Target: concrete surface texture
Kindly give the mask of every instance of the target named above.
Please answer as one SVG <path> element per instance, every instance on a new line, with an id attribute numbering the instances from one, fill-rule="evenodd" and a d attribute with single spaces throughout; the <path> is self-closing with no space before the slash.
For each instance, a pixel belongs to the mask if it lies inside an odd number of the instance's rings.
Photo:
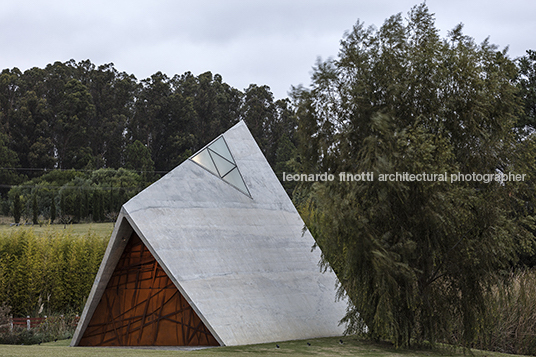
<path id="1" fill-rule="evenodd" d="M 346 312 L 346 301 L 335 301 L 336 276 L 330 271 L 322 273 L 318 265 L 321 253 L 318 248 L 312 250 L 315 241 L 307 230 L 303 234 L 304 223 L 243 121 L 239 123 L 125 204 L 122 210 L 72 344 L 76 345 L 96 306 L 130 234 L 134 230 L 221 345 L 239 345 L 342 335 L 343 329 L 339 322 Z M 207 154 L 219 156 L 209 162 Z M 217 163 L 222 157 L 228 161 Z"/>

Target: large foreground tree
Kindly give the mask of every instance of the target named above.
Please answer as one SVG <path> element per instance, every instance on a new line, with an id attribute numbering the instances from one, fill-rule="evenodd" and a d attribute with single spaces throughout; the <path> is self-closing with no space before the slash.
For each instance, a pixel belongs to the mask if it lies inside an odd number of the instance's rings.
<path id="1" fill-rule="evenodd" d="M 341 283 L 339 293 L 349 297 L 350 305 L 346 319 L 350 333 L 365 327 L 372 338 L 388 339 L 399 345 L 409 345 L 413 339 L 434 341 L 453 336 L 469 345 L 478 329 L 485 306 L 482 298 L 504 269 L 515 260 L 517 250 L 532 248 L 533 236 L 528 232 L 532 219 L 518 203 L 516 196 L 523 188 L 523 182 L 486 182 L 482 179 L 450 181 L 459 174 L 530 173 L 525 164 L 515 159 L 519 155 L 528 155 L 526 148 L 520 150 L 513 131 L 520 109 L 515 83 L 517 69 L 506 53 L 485 41 L 479 45 L 462 33 L 462 25 L 457 26 L 443 40 L 425 3 L 411 9 L 405 21 L 400 14 L 390 17 L 380 29 L 367 28 L 359 21 L 342 41 L 338 59 L 318 63 L 313 73 L 311 89 L 294 88 L 293 98 L 297 107 L 299 147 L 302 169 L 309 173 L 331 172 L 337 180 L 315 184 L 301 211 L 323 252 L 325 260 L 336 272 Z M 347 182 L 339 181 L 341 172 L 357 174 L 370 172 L 375 180 Z M 395 173 L 447 175 L 448 182 L 438 176 L 421 177 L 421 181 L 381 176 Z"/>

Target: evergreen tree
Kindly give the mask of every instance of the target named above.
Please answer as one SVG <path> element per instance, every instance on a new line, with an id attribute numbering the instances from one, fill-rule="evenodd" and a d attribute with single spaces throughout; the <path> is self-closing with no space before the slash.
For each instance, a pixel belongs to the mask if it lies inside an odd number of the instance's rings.
<path id="1" fill-rule="evenodd" d="M 87 88 L 78 80 L 72 79 L 67 83 L 63 89 L 64 93 L 61 104 L 61 112 L 58 113 L 58 118 L 55 124 L 55 143 L 58 153 L 58 164 L 60 168 L 82 168 L 92 161 L 93 155 L 88 139 L 87 132 L 95 115 L 95 108 L 92 102 L 91 96 Z"/>
<path id="2" fill-rule="evenodd" d="M 37 224 L 39 223 L 38 220 L 39 210 L 37 202 L 37 194 L 34 194 L 32 200 L 32 222 L 33 224 Z"/>
<path id="3" fill-rule="evenodd" d="M 423 174 L 490 174 L 527 169 L 515 160 L 518 145 L 512 133 L 520 108 L 514 84 L 517 69 L 506 53 L 485 41 L 479 45 L 463 34 L 461 25 L 454 28 L 446 39 L 441 39 L 426 5 L 422 4 L 411 9 L 405 22 L 400 14 L 388 18 L 380 29 L 366 28 L 360 21 L 343 38 L 338 59 L 318 63 L 313 72 L 313 89 L 295 88 L 293 92 L 298 118 L 299 152 L 303 170 L 308 173 L 329 172 L 335 175 L 371 173 L 374 180 L 338 181 L 314 184 L 308 202 L 300 208 L 307 223 L 323 252 L 325 260 L 335 271 L 341 283 L 339 294 L 349 296 L 350 306 L 345 320 L 351 333 L 367 327 L 370 337 L 391 340 L 398 346 L 409 345 L 413 338 L 422 341 L 455 338 L 469 346 L 482 320 L 485 292 L 497 281 L 499 272 L 515 260 L 518 247 L 532 247 L 535 237 L 527 230 L 530 217 L 523 221 L 515 212 L 520 184 L 476 181 L 446 182 L 437 178 L 420 180 L 384 179 L 397 173 Z"/>
<path id="4" fill-rule="evenodd" d="M 293 161 L 296 156 L 296 148 L 289 138 L 287 134 L 283 134 L 279 140 L 275 154 L 275 166 L 274 171 L 279 179 L 282 180 L 284 173 L 294 173 Z M 290 196 L 297 184 L 297 181 L 281 181 L 286 190 Z"/>
<path id="5" fill-rule="evenodd" d="M 0 131 L 0 181 L 5 185 L 11 185 L 18 184 L 20 181 L 19 175 L 17 173 L 14 169 L 19 167 L 19 161 L 17 155 L 13 150 L 9 149 L 9 140 L 7 136 Z M 0 196 L 7 194 L 8 189 L 4 187 L 0 187 Z"/>
<path id="6" fill-rule="evenodd" d="M 55 199 L 53 198 L 51 199 L 50 210 L 50 216 L 51 224 L 53 224 L 56 218 L 56 208 Z"/>
<path id="7" fill-rule="evenodd" d="M 60 210 L 61 216 L 65 216 L 67 214 L 65 200 L 65 194 L 66 193 L 62 192 L 60 194 Z"/>
<path id="8" fill-rule="evenodd" d="M 520 95 L 524 104 L 524 110 L 517 125 L 518 127 L 522 128 L 526 127 L 535 130 L 536 128 L 536 51 L 532 50 L 527 50 L 527 54 L 524 56 L 518 59 L 519 73 L 518 82 L 518 86 L 520 90 Z"/>
<path id="9" fill-rule="evenodd" d="M 98 188 L 94 190 L 92 197 L 92 207 L 93 221 L 98 222 L 100 222 L 104 220 L 104 215 L 103 194 L 100 192 L 102 191 Z"/>
<path id="10" fill-rule="evenodd" d="M 155 169 L 153 160 L 151 158 L 151 154 L 149 148 L 144 145 L 138 140 L 134 141 L 136 142 L 130 144 L 126 147 L 125 154 L 125 168 L 131 170 L 135 171 L 140 172 L 141 176 L 145 182 L 149 182 L 155 177 L 154 173 L 154 169 Z"/>
<path id="11" fill-rule="evenodd" d="M 22 208 L 21 204 L 20 197 L 17 193 L 15 193 L 13 201 L 13 214 L 14 220 L 16 224 L 19 224 L 21 216 L 21 212 Z"/>
<path id="12" fill-rule="evenodd" d="M 89 187 L 85 187 L 82 194 L 82 201 L 81 205 L 82 209 L 82 214 L 80 215 L 84 218 L 87 218 L 89 215 Z"/>
<path id="13" fill-rule="evenodd" d="M 270 163 L 274 163 L 273 157 L 270 152 L 269 133 L 269 123 L 274 117 L 274 99 L 269 87 L 267 86 L 258 86 L 252 83 L 246 90 L 244 94 L 244 104 L 242 107 L 242 118 L 247 123 L 248 127 L 259 146 Z"/>

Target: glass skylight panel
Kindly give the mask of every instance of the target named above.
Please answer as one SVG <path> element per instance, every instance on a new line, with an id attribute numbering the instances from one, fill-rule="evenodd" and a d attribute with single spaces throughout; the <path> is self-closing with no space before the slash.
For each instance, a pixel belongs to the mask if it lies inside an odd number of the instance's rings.
<path id="1" fill-rule="evenodd" d="M 210 146 L 209 144 L 209 148 L 223 157 L 233 163 L 235 163 L 233 158 L 223 137 L 223 136 L 214 141 Z"/>
<path id="2" fill-rule="evenodd" d="M 223 180 L 229 183 L 244 193 L 249 196 L 250 195 L 248 190 L 239 171 L 237 167 L 236 167 L 231 171 L 227 174 L 227 175 L 223 177 Z"/>
<path id="3" fill-rule="evenodd" d="M 232 186 L 248 196 L 251 197 L 248 189 L 244 181 L 225 141 L 222 135 L 212 143 L 203 149 L 197 154 L 190 159 L 204 168 L 225 181 Z"/>
<path id="4" fill-rule="evenodd" d="M 214 174 L 218 175 L 218 172 L 207 149 L 204 149 L 195 156 L 190 159 L 192 160 Z"/>
<path id="5" fill-rule="evenodd" d="M 222 157 L 216 153 L 212 152 L 209 151 L 218 171 L 221 177 L 225 176 L 231 170 L 237 166 L 235 164 L 230 162 Z"/>

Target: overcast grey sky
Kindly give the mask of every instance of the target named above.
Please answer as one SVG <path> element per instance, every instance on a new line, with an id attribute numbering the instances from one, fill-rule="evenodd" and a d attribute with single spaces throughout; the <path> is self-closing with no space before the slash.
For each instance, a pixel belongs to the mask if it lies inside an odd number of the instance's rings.
<path id="1" fill-rule="evenodd" d="M 369 25 L 381 26 L 386 18 L 401 11 L 404 16 L 419 0 L 271 0 L 267 1 L 247 0 L 100 0 L 84 1 L 62 0 L 0 0 L 0 69 L 17 67 L 23 71 L 32 67 L 44 68 L 47 64 L 72 59 L 79 61 L 88 59 L 97 65 L 113 62 L 117 70 L 134 74 L 140 81 L 159 71 L 171 76 L 189 71 L 196 75 L 208 71 L 221 74 L 225 82 L 241 91 L 252 83 L 269 86 L 277 99 L 286 97 L 291 85 L 309 86 L 311 70 L 318 57 L 325 59 L 337 56 L 340 40 L 358 19 Z M 465 23 L 464 32 L 479 43 L 489 36 L 491 42 L 502 48 L 509 46 L 510 57 L 514 58 L 525 54 L 526 49 L 536 49 L 536 0 L 427 0 L 427 5 L 436 18 L 436 24 L 443 36 L 458 23 Z"/>

